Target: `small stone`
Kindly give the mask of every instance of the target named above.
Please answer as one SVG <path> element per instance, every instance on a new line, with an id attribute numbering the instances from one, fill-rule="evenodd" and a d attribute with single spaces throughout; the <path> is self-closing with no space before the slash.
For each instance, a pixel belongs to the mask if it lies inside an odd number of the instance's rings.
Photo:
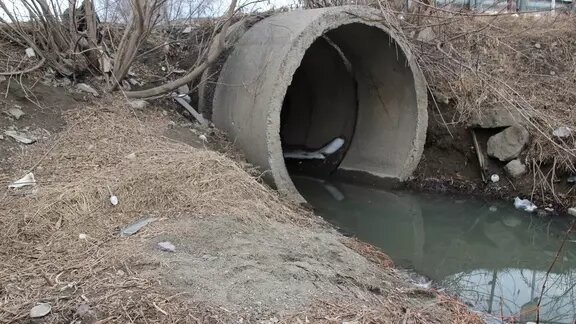
<path id="1" fill-rule="evenodd" d="M 557 75 L 556 74 L 556 72 L 554 71 L 550 71 L 550 75 L 553 76 Z"/>
<path id="2" fill-rule="evenodd" d="M 526 166 L 520 161 L 521 160 L 515 159 L 506 164 L 505 167 L 506 172 L 513 178 L 517 178 L 525 174 L 526 172 Z"/>
<path id="3" fill-rule="evenodd" d="M 423 42 L 429 42 L 433 41 L 436 37 L 435 33 L 434 32 L 431 27 L 426 27 L 418 33 L 417 40 Z"/>
<path id="4" fill-rule="evenodd" d="M 20 109 L 15 107 L 11 108 L 9 108 L 7 112 L 8 115 L 16 119 L 17 120 L 21 118 L 25 113 Z"/>
<path id="5" fill-rule="evenodd" d="M 143 109 L 148 106 L 148 102 L 144 100 L 133 100 L 135 101 L 130 101 L 130 106 L 135 109 Z"/>
<path id="6" fill-rule="evenodd" d="M 572 216 L 575 216 L 576 218 L 576 207 L 572 207 L 568 209 L 568 214 Z"/>
<path id="7" fill-rule="evenodd" d="M 566 126 L 561 126 L 563 127 L 556 128 L 553 132 L 553 136 L 560 138 L 566 138 L 570 136 L 572 131 L 570 130 L 572 129 Z"/>
<path id="8" fill-rule="evenodd" d="M 488 110 L 483 110 L 479 111 L 472 116 L 469 122 L 469 126 L 479 128 L 495 128 L 508 127 L 513 125 L 518 124 L 521 118 L 516 114 L 503 107 L 499 108 L 495 108 Z"/>
<path id="9" fill-rule="evenodd" d="M 536 43 L 535 45 L 534 43 L 534 47 L 538 49 L 542 48 L 541 47 L 541 44 L 540 43 Z"/>
<path id="10" fill-rule="evenodd" d="M 8 79 L 4 76 L 0 76 L 0 82 L 3 82 L 7 80 Z"/>
<path id="11" fill-rule="evenodd" d="M 181 33 L 184 34 L 188 34 L 192 32 L 192 28 L 193 27 L 189 26 L 187 27 L 184 29 L 183 29 Z"/>
<path id="12" fill-rule="evenodd" d="M 499 159 L 501 161 L 506 162 L 518 157 L 528 142 L 529 140 L 529 132 L 523 127 L 518 125 L 514 125 L 495 135 L 489 138 L 487 145 L 487 152 L 489 156 Z"/>
<path id="13" fill-rule="evenodd" d="M 489 209 L 490 212 L 497 212 L 498 210 L 499 209 L 495 206 L 490 206 Z"/>
<path id="14" fill-rule="evenodd" d="M 40 318 L 45 316 L 49 314 L 51 310 L 51 305 L 47 303 L 39 303 L 30 310 L 30 317 L 33 318 Z"/>
<path id="15" fill-rule="evenodd" d="M 136 158 L 136 154 L 135 153 L 131 153 L 127 155 L 126 158 L 132 160 Z"/>
<path id="16" fill-rule="evenodd" d="M 76 88 L 80 91 L 90 93 L 94 96 L 97 97 L 99 96 L 99 93 L 92 87 L 87 84 L 83 83 L 78 83 L 76 86 Z"/>
<path id="17" fill-rule="evenodd" d="M 159 242 L 158 244 L 159 248 L 163 251 L 170 252 L 175 252 L 175 247 L 171 242 L 165 241 L 167 242 Z"/>

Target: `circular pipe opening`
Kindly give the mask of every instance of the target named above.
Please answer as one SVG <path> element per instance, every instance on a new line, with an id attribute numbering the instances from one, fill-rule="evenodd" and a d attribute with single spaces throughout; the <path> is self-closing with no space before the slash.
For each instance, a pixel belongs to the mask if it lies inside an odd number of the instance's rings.
<path id="1" fill-rule="evenodd" d="M 266 179 L 280 191 L 296 201 L 304 201 L 293 184 L 289 171 L 323 176 L 336 172 L 353 173 L 382 178 L 406 179 L 416 167 L 422 153 L 427 122 L 426 106 L 427 100 L 423 77 L 410 54 L 380 22 L 377 11 L 362 7 L 337 7 L 284 13 L 266 19 L 258 23 L 243 36 L 224 65 L 215 92 L 213 114 L 216 125 L 225 130 L 244 152 L 248 160 L 262 169 Z M 338 139 L 342 140 L 335 151 L 325 155 L 321 150 Z M 299 159 L 297 154 L 324 154 L 314 159 Z"/>

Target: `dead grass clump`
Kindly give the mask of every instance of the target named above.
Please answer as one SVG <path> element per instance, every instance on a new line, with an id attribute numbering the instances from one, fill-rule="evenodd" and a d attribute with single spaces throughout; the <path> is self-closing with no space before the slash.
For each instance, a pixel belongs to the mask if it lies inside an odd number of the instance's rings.
<path id="1" fill-rule="evenodd" d="M 429 8 L 424 16 L 413 17 L 409 15 L 403 27 L 417 57 L 437 102 L 431 103 L 434 110 L 442 102 L 455 106 L 457 114 L 443 117 L 448 125 L 466 124 L 471 118 L 482 115 L 491 109 L 504 109 L 510 111 L 520 123 L 526 126 L 531 135 L 531 143 L 522 157 L 535 176 L 534 184 L 535 190 L 542 190 L 554 196 L 554 183 L 558 174 L 573 174 L 576 170 L 576 154 L 574 136 L 564 139 L 554 137 L 552 132 L 563 125 L 573 129 L 576 124 L 576 115 L 574 111 L 576 74 L 576 16 L 566 15 L 488 15 Z M 416 40 L 423 29 L 433 30 L 433 39 Z M 553 170 L 542 175 L 543 170 Z"/>
<path id="2" fill-rule="evenodd" d="M 68 116 L 69 128 L 50 143 L 40 144 L 19 158 L 22 175 L 32 167 L 39 184 L 33 189 L 7 193 L 1 198 L 0 225 L 3 229 L 0 236 L 0 322 L 17 322 L 27 319 L 30 308 L 37 302 L 50 302 L 54 310 L 47 322 L 70 322 L 77 317 L 77 308 L 87 303 L 100 320 L 108 316 L 114 323 L 146 318 L 150 322 L 164 322 L 172 317 L 182 319 L 198 317 L 192 306 L 181 305 L 185 299 L 169 299 L 159 291 L 157 282 L 138 276 L 139 271 L 153 265 L 134 252 L 134 243 L 139 238 L 120 239 L 117 230 L 142 217 L 175 218 L 183 214 L 204 217 L 216 215 L 232 215 L 247 222 L 271 218 L 282 221 L 297 221 L 301 218 L 290 205 L 284 204 L 279 197 L 244 170 L 244 166 L 222 154 L 202 148 L 198 149 L 162 136 L 162 131 L 170 125 L 160 113 L 141 115 L 114 100 Z M 110 192 L 119 198 L 119 206 L 110 204 Z M 203 307 L 201 316 L 209 308 Z"/>

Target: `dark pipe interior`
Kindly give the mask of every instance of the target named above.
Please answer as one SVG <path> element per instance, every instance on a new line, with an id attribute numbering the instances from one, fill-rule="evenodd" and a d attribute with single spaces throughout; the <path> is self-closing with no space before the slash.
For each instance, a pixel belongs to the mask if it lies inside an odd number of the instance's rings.
<path id="1" fill-rule="evenodd" d="M 322 160 L 304 160 L 284 159 L 289 173 L 301 173 L 316 176 L 326 176 L 335 171 L 342 160 L 351 142 L 354 133 L 358 110 L 357 83 L 346 59 L 336 45 L 325 38 L 318 38 L 306 52 L 300 66 L 296 71 L 284 99 L 281 115 L 281 128 L 280 133 L 284 152 L 295 149 L 313 151 L 323 147 L 338 137 L 343 138 L 345 142 L 344 146 L 335 153 Z"/>

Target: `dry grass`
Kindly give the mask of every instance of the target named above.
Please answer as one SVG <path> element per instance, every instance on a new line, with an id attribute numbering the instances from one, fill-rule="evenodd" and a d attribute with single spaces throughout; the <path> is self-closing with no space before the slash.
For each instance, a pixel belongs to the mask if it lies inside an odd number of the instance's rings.
<path id="1" fill-rule="evenodd" d="M 576 153 L 574 135 L 566 139 L 555 138 L 552 133 L 557 127 L 568 126 L 575 132 L 576 116 L 574 112 L 576 73 L 576 16 L 561 14 L 556 15 L 504 14 L 491 15 L 452 8 L 433 8 L 417 2 L 421 7 L 412 13 L 396 12 L 388 7 L 384 8 L 386 22 L 392 26 L 412 50 L 425 75 L 431 91 L 435 94 L 430 109 L 440 110 L 438 101 L 449 99 L 449 105 L 454 105 L 457 114 L 442 116 L 446 125 L 456 127 L 466 126 L 470 119 L 492 109 L 505 109 L 517 116 L 517 120 L 528 128 L 532 141 L 521 157 L 533 174 L 533 195 L 536 191 L 544 200 L 548 196 L 559 202 L 567 203 L 565 197 L 560 200 L 555 187 L 559 176 L 576 173 Z M 425 29 L 432 29 L 434 39 L 421 41 L 417 36 Z M 398 20 L 399 15 L 404 16 L 404 20 Z M 398 16 L 391 18 L 391 12 Z"/>
<path id="2" fill-rule="evenodd" d="M 33 190 L 7 191 L 1 199 L 0 224 L 4 230 L 0 234 L 0 322 L 10 323 L 24 320 L 35 302 L 48 301 L 54 306 L 51 322 L 70 322 L 80 304 L 90 304 L 97 315 L 105 314 L 118 322 L 142 319 L 164 322 L 173 316 L 181 322 L 204 314 L 210 308 L 183 306 L 184 300 L 163 295 L 157 289 L 157 283 L 138 277 L 138 269 L 148 265 L 131 251 L 131 241 L 118 238 L 116 230 L 143 216 L 170 218 L 184 213 L 207 217 L 214 215 L 233 215 L 248 222 L 271 218 L 282 221 L 308 221 L 289 205 L 282 202 L 276 194 L 245 171 L 245 166 L 213 151 L 194 148 L 158 135 L 167 127 L 168 120 L 160 114 L 136 118 L 133 111 L 114 102 L 105 102 L 96 107 L 74 112 L 69 118 L 69 130 L 58 135 L 55 141 L 38 146 L 21 157 L 22 175 L 32 167 L 39 183 Z M 109 203 L 110 191 L 119 197 L 120 203 L 116 208 Z M 78 239 L 81 233 L 89 235 L 87 240 Z M 194 313 L 193 309 L 201 309 L 200 315 Z M 159 308 L 170 314 L 167 318 Z M 135 152 L 136 158 L 126 157 Z"/>

